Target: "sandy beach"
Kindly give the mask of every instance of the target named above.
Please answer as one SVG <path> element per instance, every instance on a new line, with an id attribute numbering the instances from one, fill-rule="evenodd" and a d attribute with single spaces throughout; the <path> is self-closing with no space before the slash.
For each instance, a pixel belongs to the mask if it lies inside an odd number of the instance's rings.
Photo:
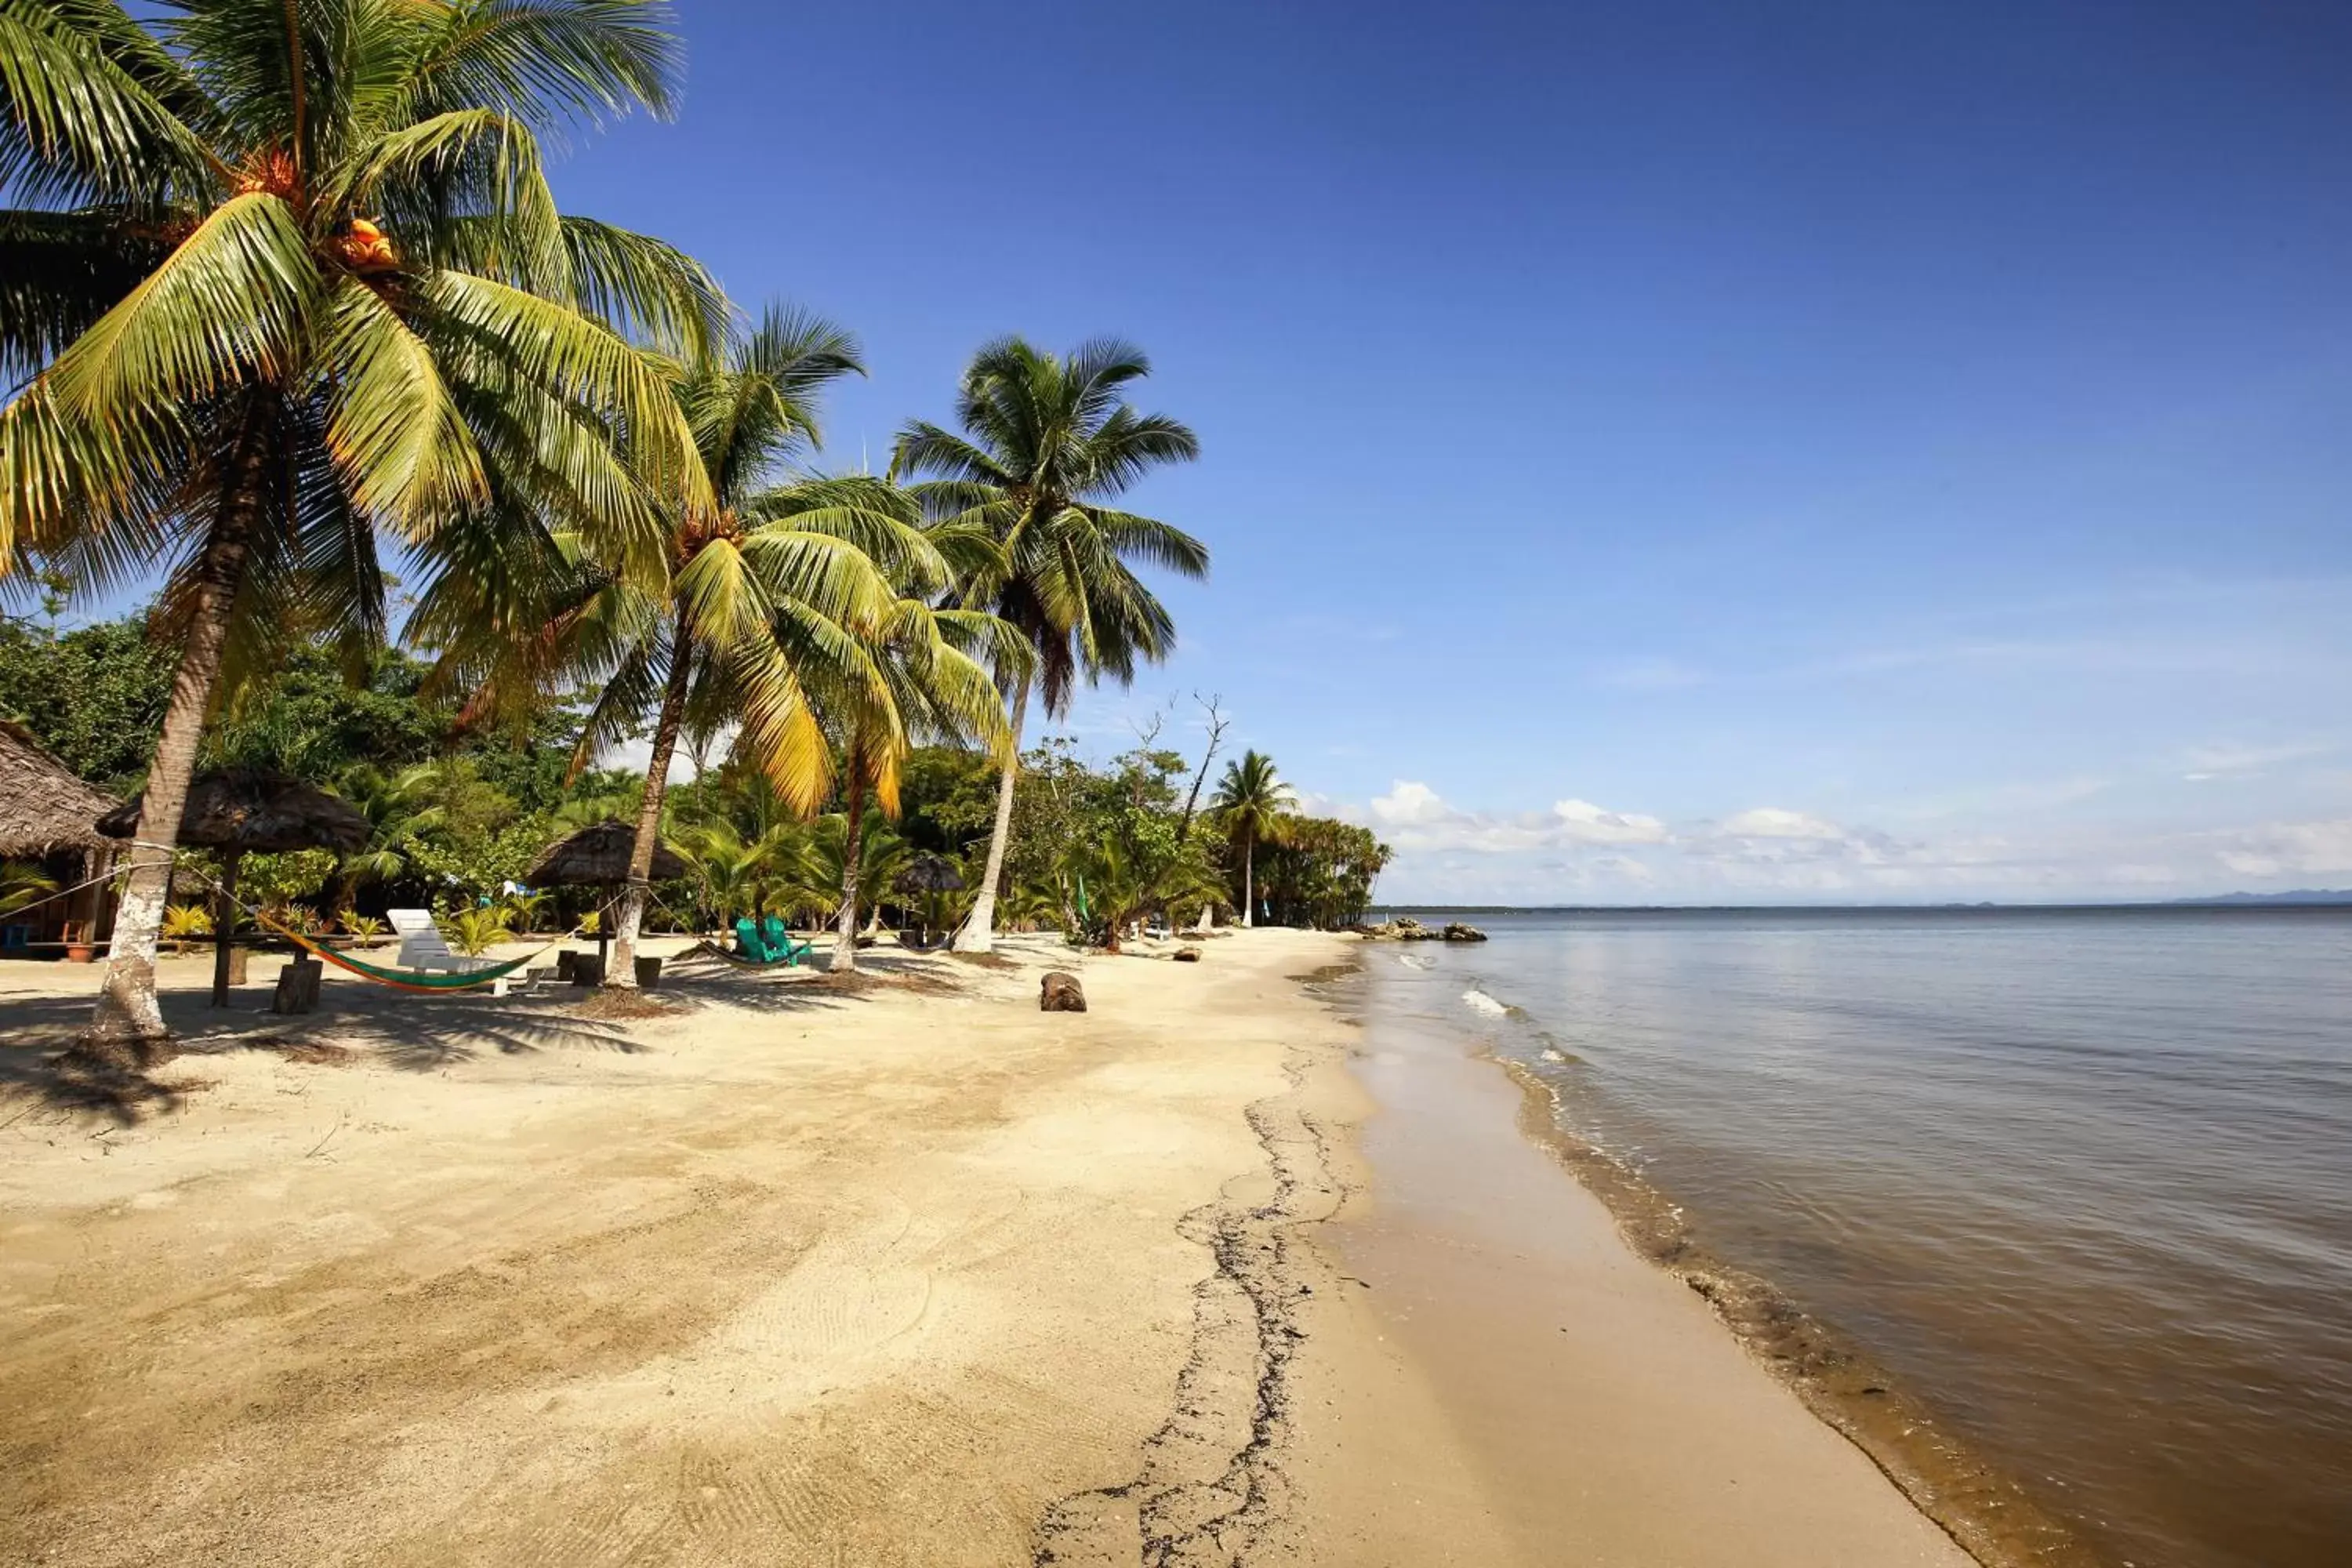
<path id="1" fill-rule="evenodd" d="M 275 962 L 257 960 L 229 1028 L 206 1019 L 202 959 L 167 961 L 168 1005 L 191 1047 L 136 1104 L 76 1104 L 41 1061 L 79 1018 L 91 972 L 22 964 L 0 973 L 0 1559 L 52 1563 L 1219 1563 L 1965 1564 L 1969 1559 L 1737 1343 L 1691 1292 L 1630 1250 L 1601 1207 L 1512 1126 L 1517 1090 L 1490 1065 L 1351 1061 L 1355 1030 L 1304 977 L 1351 959 L 1353 939 L 1265 930 L 1209 942 L 1197 966 L 1016 938 L 990 963 L 882 950 L 855 982 L 676 962 L 665 990 L 625 1017 L 560 996 L 422 1000 L 332 981 L 320 1014 L 286 1021 L 263 1014 Z M 1089 1013 L 1039 1015 L 1036 979 L 1049 966 L 1082 975 Z"/>

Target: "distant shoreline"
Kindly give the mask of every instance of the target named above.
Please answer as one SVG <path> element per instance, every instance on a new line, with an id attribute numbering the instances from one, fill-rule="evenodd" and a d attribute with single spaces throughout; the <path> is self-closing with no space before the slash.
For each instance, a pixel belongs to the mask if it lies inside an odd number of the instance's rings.
<path id="1" fill-rule="evenodd" d="M 2352 910 L 2352 890 L 2234 895 L 2159 901 L 2078 901 L 2044 903 L 1710 904 L 1580 904 L 1528 905 L 1383 902 L 1368 906 L 1367 923 L 1396 916 L 1512 915 L 1740 914 L 1748 915 L 1862 914 L 1963 915 L 2040 913 L 2158 913 Z"/>

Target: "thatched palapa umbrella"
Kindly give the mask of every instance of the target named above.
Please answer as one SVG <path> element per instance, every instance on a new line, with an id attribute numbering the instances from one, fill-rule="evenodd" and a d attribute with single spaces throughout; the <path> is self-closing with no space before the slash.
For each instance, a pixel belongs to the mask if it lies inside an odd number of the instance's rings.
<path id="1" fill-rule="evenodd" d="M 97 819 L 121 804 L 83 781 L 43 748 L 29 731 L 12 722 L 0 720 L 0 858 L 46 862 L 71 858 L 80 869 L 79 879 L 98 876 L 113 846 L 96 830 Z M 90 933 L 94 940 L 100 890 L 92 888 L 73 901 L 91 911 Z M 46 918 L 32 922 L 37 931 L 47 925 Z"/>
<path id="2" fill-rule="evenodd" d="M 933 895 L 960 890 L 966 885 L 961 871 L 952 861 L 937 854 L 917 853 L 891 882 L 893 891 L 909 897 Z M 923 928 L 924 942 L 928 944 L 931 930 L 929 918 L 932 910 L 926 898 Z"/>
<path id="3" fill-rule="evenodd" d="M 616 889 L 626 882 L 635 846 L 635 828 L 631 825 L 609 818 L 575 832 L 546 850 L 526 879 L 532 888 L 568 886 Z M 666 881 L 686 877 L 690 868 L 668 845 L 656 841 L 650 875 L 652 881 Z M 600 918 L 598 924 L 598 955 L 601 964 L 610 939 L 609 923 Z"/>
<path id="4" fill-rule="evenodd" d="M 365 846 L 371 832 L 367 819 L 352 805 L 316 786 L 270 769 L 235 768 L 198 776 L 190 786 L 179 830 L 180 846 L 214 849 L 222 856 L 223 874 L 215 900 L 215 961 L 212 1005 L 226 1006 L 236 884 L 241 858 L 249 853 L 278 853 L 321 847 L 347 855 Z M 99 819 L 99 831 L 116 838 L 131 838 L 137 828 L 141 803 L 133 800 Z"/>

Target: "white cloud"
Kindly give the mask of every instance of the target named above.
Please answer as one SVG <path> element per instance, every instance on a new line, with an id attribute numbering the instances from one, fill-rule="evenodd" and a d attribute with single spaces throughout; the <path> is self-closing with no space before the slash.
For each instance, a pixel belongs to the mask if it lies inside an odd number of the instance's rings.
<path id="1" fill-rule="evenodd" d="M 2333 746 L 2308 742 L 2263 746 L 2224 742 L 2191 748 L 2186 754 L 2184 779 L 2189 782 L 2262 777 L 2265 771 L 2279 764 L 2323 755 L 2338 749 Z"/>
<path id="2" fill-rule="evenodd" d="M 1584 800 L 1570 798 L 1556 802 L 1551 811 L 1560 835 L 1572 842 L 1592 844 L 1660 844 L 1670 838 L 1664 824 L 1657 817 L 1611 811 Z"/>
<path id="3" fill-rule="evenodd" d="M 1449 805 L 1431 786 L 1417 781 L 1397 780 L 1387 794 L 1372 798 L 1360 815 L 1400 851 L 1464 851 L 1486 854 L 1575 848 L 1588 846 L 1664 844 L 1672 838 L 1664 824 L 1655 817 L 1615 812 L 1579 798 L 1561 799 L 1548 812 L 1507 816 L 1463 811 Z"/>
<path id="4" fill-rule="evenodd" d="M 1840 840 L 1847 837 L 1845 831 L 1835 825 L 1801 812 L 1766 805 L 1742 812 L 1722 823 L 1722 832 L 1734 837 L 1755 838 L 1807 840 Z"/>
<path id="5" fill-rule="evenodd" d="M 1432 902 L 1566 903 L 2025 900 L 2157 897 L 2296 885 L 2326 885 L 2352 869 L 2352 820 L 2273 823 L 2222 831 L 2183 827 L 2130 831 L 2071 822 L 2026 835 L 1981 831 L 1899 838 L 1871 826 L 1845 823 L 1794 806 L 1758 805 L 1717 820 L 1677 823 L 1567 795 L 1541 813 L 1497 814 L 1462 809 L 1423 781 L 1398 780 L 1388 792 L 1361 805 L 1337 805 L 1336 814 L 1371 826 L 1400 855 L 1381 888 L 1385 898 Z"/>
<path id="6" fill-rule="evenodd" d="M 1383 826 L 1395 826 L 1437 823 L 1455 816 L 1431 787 L 1423 783 L 1398 780 L 1387 795 L 1374 797 L 1369 805 L 1373 821 Z"/>
<path id="7" fill-rule="evenodd" d="M 2311 823 L 2267 825 L 2236 833 L 2232 846 L 2217 852 L 2221 865 L 2243 877 L 2261 878 L 2352 871 L 2352 818 Z"/>

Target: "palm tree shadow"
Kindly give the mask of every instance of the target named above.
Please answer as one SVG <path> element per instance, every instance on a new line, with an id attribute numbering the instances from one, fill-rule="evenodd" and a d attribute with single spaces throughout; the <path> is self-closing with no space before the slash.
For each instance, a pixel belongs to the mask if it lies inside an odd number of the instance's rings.
<path id="1" fill-rule="evenodd" d="M 853 999 L 852 995 L 828 984 L 824 972 L 809 966 L 778 966 L 761 970 L 730 963 L 703 952 L 688 951 L 667 961 L 659 994 L 687 1004 L 713 1003 L 744 1010 L 766 1013 L 792 1013 L 835 1008 Z"/>
<path id="2" fill-rule="evenodd" d="M 425 1072 L 496 1056 L 517 1056 L 555 1050 L 590 1050 L 635 1055 L 646 1049 L 622 1021 L 583 1016 L 571 1010 L 572 998 L 426 998 L 416 1001 L 397 994 L 388 1002 L 373 1001 L 341 1011 L 331 1030 L 337 1040 L 366 1050 L 373 1057 L 400 1070 Z"/>
<path id="3" fill-rule="evenodd" d="M 141 1073 L 78 1058 L 66 1049 L 89 1019 L 90 1005 L 87 997 L 30 996 L 11 998 L 0 1005 L 0 1128 L 36 1113 L 73 1118 L 96 1114 L 125 1128 L 179 1109 L 186 1098 L 184 1089 L 158 1082 Z"/>

